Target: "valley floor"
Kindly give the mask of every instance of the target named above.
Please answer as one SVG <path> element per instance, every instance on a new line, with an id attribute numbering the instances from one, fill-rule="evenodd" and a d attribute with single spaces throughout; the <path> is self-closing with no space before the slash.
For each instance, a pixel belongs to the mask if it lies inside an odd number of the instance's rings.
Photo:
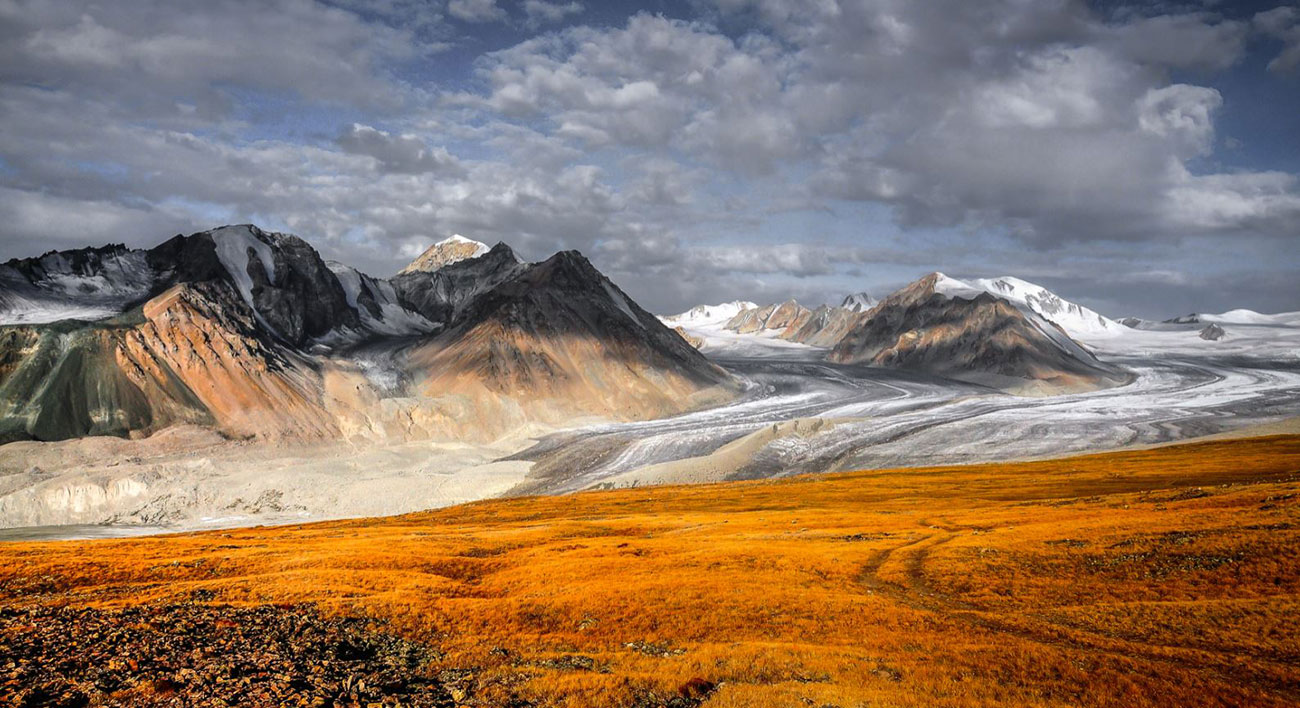
<path id="1" fill-rule="evenodd" d="M 11 705 L 109 704 L 154 705 L 193 699 L 198 704 L 292 705 L 417 704 L 495 706 L 1143 706 L 1292 706 L 1300 702 L 1300 435 L 1187 444 L 1036 462 L 868 471 L 725 484 L 630 489 L 488 501 L 407 516 L 121 540 L 6 544 L 0 556 L 0 696 Z"/>
<path id="2" fill-rule="evenodd" d="M 738 335 L 716 327 L 691 331 L 704 341 L 703 351 L 747 384 L 739 399 L 727 405 L 665 419 L 626 423 L 568 420 L 565 429 L 527 427 L 491 444 L 444 442 L 297 444 L 229 441 L 199 429 L 171 429 L 139 441 L 93 438 L 54 443 L 23 442 L 0 446 L 0 540 L 111 535 L 396 514 L 501 496 L 565 493 L 587 489 L 756 479 L 841 470 L 1034 459 L 1143 446 L 1259 430 L 1295 433 L 1300 416 L 1300 326 L 1232 324 L 1223 341 L 1202 341 L 1195 331 L 1126 331 L 1088 342 L 1098 356 L 1133 373 L 1131 384 L 1092 392 L 1040 397 L 1014 396 L 976 385 L 896 370 L 828 363 L 823 350 L 760 335 Z"/>

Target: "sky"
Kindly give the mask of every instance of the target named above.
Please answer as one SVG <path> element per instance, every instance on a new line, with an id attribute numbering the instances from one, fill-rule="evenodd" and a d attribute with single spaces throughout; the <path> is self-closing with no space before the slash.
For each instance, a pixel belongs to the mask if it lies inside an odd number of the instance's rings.
<path id="1" fill-rule="evenodd" d="M 0 260 L 111 242 L 147 248 L 175 234 L 246 222 L 303 236 L 328 257 L 381 277 L 393 274 L 430 244 L 455 233 L 491 244 L 502 240 L 533 261 L 562 249 L 579 249 L 642 305 L 660 314 L 727 300 L 832 302 L 858 290 L 880 296 L 934 269 L 959 277 L 1016 275 L 1112 316 L 1162 317 L 1243 307 L 1268 312 L 1300 310 L 1300 5 L 1282 2 L 1088 2 L 1063 0 L 663 0 L 640 3 L 581 0 L 0 0 Z"/>

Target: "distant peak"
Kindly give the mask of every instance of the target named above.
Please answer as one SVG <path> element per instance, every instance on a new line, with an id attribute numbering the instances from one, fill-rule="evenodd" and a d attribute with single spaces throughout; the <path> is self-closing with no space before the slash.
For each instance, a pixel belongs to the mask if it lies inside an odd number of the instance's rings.
<path id="1" fill-rule="evenodd" d="M 856 312 L 864 312 L 873 308 L 879 301 L 866 292 L 858 292 L 846 296 L 840 304 L 840 308 L 847 309 Z"/>
<path id="2" fill-rule="evenodd" d="M 483 256 L 491 250 L 487 245 L 481 242 L 466 238 L 458 234 L 453 235 L 432 245 L 398 274 L 420 271 L 434 272 L 450 264 Z"/>
<path id="3" fill-rule="evenodd" d="M 472 244 L 486 248 L 486 245 L 481 242 L 466 238 L 459 234 L 454 234 L 449 237 L 435 244 L 435 246 L 440 246 L 452 244 Z"/>

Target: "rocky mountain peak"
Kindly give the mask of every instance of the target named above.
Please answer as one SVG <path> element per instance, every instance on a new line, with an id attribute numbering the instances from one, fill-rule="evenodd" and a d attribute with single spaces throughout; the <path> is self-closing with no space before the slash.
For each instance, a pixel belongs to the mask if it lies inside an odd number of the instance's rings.
<path id="1" fill-rule="evenodd" d="M 865 292 L 858 292 L 846 296 L 841 303 L 840 307 L 854 312 L 865 312 L 878 304 L 880 302 Z"/>
<path id="2" fill-rule="evenodd" d="M 413 272 L 435 272 L 450 264 L 486 255 L 491 249 L 486 244 L 455 234 L 450 237 L 432 245 L 406 267 L 400 271 L 398 275 Z"/>

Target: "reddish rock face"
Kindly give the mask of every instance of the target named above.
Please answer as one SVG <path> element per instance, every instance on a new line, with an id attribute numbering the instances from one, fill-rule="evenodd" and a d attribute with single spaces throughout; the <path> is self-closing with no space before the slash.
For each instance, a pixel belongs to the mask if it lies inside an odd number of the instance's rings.
<path id="1" fill-rule="evenodd" d="M 783 339 L 819 347 L 834 347 L 862 318 L 864 313 L 848 308 L 823 306 L 814 311 L 797 326 L 791 326 L 781 335 Z"/>
<path id="2" fill-rule="evenodd" d="M 811 316 L 812 312 L 792 299 L 783 303 L 743 310 L 724 325 L 726 329 L 744 334 L 755 333 L 767 330 L 777 330 L 796 329 L 804 324 Z"/>

